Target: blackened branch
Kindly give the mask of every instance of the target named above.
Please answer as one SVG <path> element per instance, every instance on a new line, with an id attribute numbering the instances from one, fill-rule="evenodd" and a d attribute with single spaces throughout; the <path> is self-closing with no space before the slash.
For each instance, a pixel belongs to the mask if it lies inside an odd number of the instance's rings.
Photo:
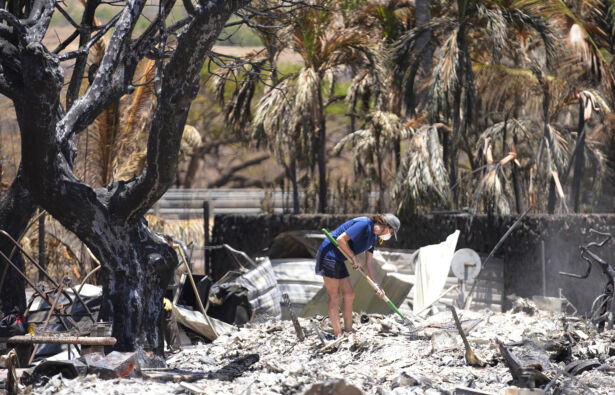
<path id="1" fill-rule="evenodd" d="M 27 32 L 26 27 L 16 16 L 4 9 L 0 9 L 0 20 L 5 20 L 10 27 L 12 27 L 14 32 L 15 32 L 20 43 L 25 44 L 26 42 L 26 38 Z"/>
<path id="2" fill-rule="evenodd" d="M 112 89 L 122 90 L 113 84 L 115 72 L 121 60 L 121 55 L 124 50 L 128 49 L 128 45 L 132 32 L 147 0 L 134 0 L 128 2 L 120 14 L 115 24 L 115 28 L 104 56 L 92 83 L 87 92 L 79 98 L 67 113 L 60 134 L 61 141 L 67 139 L 79 129 L 88 126 L 90 117 L 99 114 L 101 103 L 106 103 Z M 97 35 L 104 31 L 103 29 Z"/>

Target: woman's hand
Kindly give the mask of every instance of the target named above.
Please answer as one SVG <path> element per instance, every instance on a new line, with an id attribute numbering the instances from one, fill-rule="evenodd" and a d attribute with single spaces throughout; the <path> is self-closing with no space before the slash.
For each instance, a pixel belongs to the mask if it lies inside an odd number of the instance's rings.
<path id="1" fill-rule="evenodd" d="M 378 297 L 383 300 L 385 299 L 385 294 L 384 292 L 378 283 L 374 283 L 376 284 L 378 288 L 375 292 Z"/>
<path id="2" fill-rule="evenodd" d="M 359 270 L 361 268 L 361 264 L 357 257 L 356 256 L 353 258 L 352 265 L 355 270 Z"/>

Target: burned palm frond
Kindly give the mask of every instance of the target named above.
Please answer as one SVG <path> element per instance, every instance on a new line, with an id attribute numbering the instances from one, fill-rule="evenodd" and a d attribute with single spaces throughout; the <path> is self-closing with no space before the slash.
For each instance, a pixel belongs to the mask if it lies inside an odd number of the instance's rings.
<path id="1" fill-rule="evenodd" d="M 508 38 L 508 28 L 505 17 L 501 8 L 499 7 L 489 8 L 484 5 L 479 3 L 477 6 L 478 14 L 479 18 L 483 18 L 486 20 L 485 33 L 491 38 L 493 45 L 493 58 L 496 59 L 500 56 L 502 50 L 505 46 Z"/>
<path id="2" fill-rule="evenodd" d="M 216 99 L 220 105 L 224 106 L 226 98 L 225 96 L 226 90 L 226 84 L 230 81 L 237 82 L 237 78 L 235 74 L 233 69 L 229 67 L 230 68 L 222 68 L 211 74 L 211 85 Z"/>
<path id="3" fill-rule="evenodd" d="M 504 177 L 503 170 L 504 166 L 509 162 L 516 160 L 516 151 L 512 152 L 498 162 L 494 162 L 491 150 L 491 145 L 488 138 L 486 141 L 485 154 L 488 168 L 487 172 L 480 182 L 474 193 L 473 199 L 476 206 L 481 199 L 485 206 L 486 211 L 502 215 L 510 214 L 511 210 L 510 198 L 510 194 L 506 187 L 506 182 L 500 179 Z"/>
<path id="4" fill-rule="evenodd" d="M 516 67 L 511 67 L 502 65 L 484 64 L 480 64 L 474 63 L 472 67 L 475 74 L 475 80 L 482 104 L 486 112 L 503 110 L 519 102 L 523 103 L 528 107 L 534 107 L 538 108 L 540 104 L 538 101 L 541 97 L 536 94 L 540 89 L 539 82 L 532 70 Z"/>
<path id="5" fill-rule="evenodd" d="M 494 139 L 501 136 L 507 128 L 512 126 L 521 127 L 526 130 L 532 123 L 531 121 L 523 119 L 519 120 L 519 119 L 512 118 L 505 121 L 495 123 L 487 128 L 483 132 L 479 137 L 477 143 L 477 147 L 480 147 L 487 138 Z"/>
<path id="6" fill-rule="evenodd" d="M 386 61 L 384 56 L 371 48 L 366 47 L 363 52 L 368 66 L 356 74 L 349 87 L 346 96 L 346 101 L 348 104 L 350 114 L 357 114 L 357 108 L 358 104 L 362 104 L 362 110 L 367 112 L 373 102 L 373 108 L 381 110 L 385 107 L 386 100 L 388 93 L 388 88 L 386 84 L 387 78 L 387 74 Z"/>
<path id="7" fill-rule="evenodd" d="M 433 126 L 425 126 L 417 130 L 411 141 L 403 159 L 393 187 L 393 198 L 397 206 L 398 211 L 416 212 L 420 208 L 429 209 L 449 207 L 450 200 L 447 169 L 443 161 L 440 142 L 438 138 L 437 129 Z"/>
<path id="8" fill-rule="evenodd" d="M 436 67 L 439 71 L 441 73 L 439 77 L 442 81 L 442 88 L 447 90 L 454 86 L 458 81 L 459 76 L 457 76 L 456 72 L 458 68 L 458 63 L 460 60 L 459 49 L 459 45 L 457 41 L 458 34 L 458 30 L 454 29 L 446 39 L 443 45 L 442 53 L 437 66 Z"/>
<path id="9" fill-rule="evenodd" d="M 221 68 L 211 75 L 212 81 L 212 86 L 218 101 L 223 108 L 223 113 L 225 122 L 236 136 L 244 140 L 249 137 L 244 133 L 252 120 L 251 106 L 258 85 L 264 77 L 265 63 L 272 60 L 268 49 L 259 51 L 252 52 L 241 58 L 234 59 L 232 63 Z M 232 86 L 231 96 L 227 99 L 225 95 L 228 85 Z"/>
<path id="10" fill-rule="evenodd" d="M 292 85 L 290 78 L 286 78 L 275 87 L 260 98 L 252 125 L 252 137 L 256 140 L 257 144 L 263 144 L 271 148 L 279 162 L 284 162 L 290 150 L 294 150 L 298 146 L 297 155 L 301 155 L 306 146 L 311 146 L 311 139 L 304 137 L 302 140 L 299 136 L 300 130 L 291 126 L 297 117 L 296 111 L 291 105 L 289 98 L 296 95 L 296 86 Z"/>
<path id="11" fill-rule="evenodd" d="M 501 167 L 498 163 L 482 178 L 474 194 L 474 201 L 476 205 L 481 200 L 484 202 L 486 211 L 495 213 L 499 215 L 506 215 L 511 213 L 511 207 L 504 186 L 500 178 Z"/>
<path id="12" fill-rule="evenodd" d="M 507 10 L 506 18 L 509 20 L 509 24 L 516 27 L 521 30 L 531 29 L 539 35 L 545 49 L 547 64 L 551 63 L 557 55 L 557 47 L 556 43 L 557 39 L 553 31 L 549 25 L 548 18 L 545 18 L 541 10 L 535 7 L 536 3 L 541 3 L 533 0 L 523 1 L 515 2 L 515 8 Z"/>
<path id="13" fill-rule="evenodd" d="M 127 115 L 125 119 L 123 119 L 123 130 L 124 134 L 133 134 L 138 127 L 136 126 L 138 122 L 142 122 L 144 117 L 148 115 L 152 105 L 155 100 L 155 96 L 153 86 L 153 81 L 155 76 L 156 68 L 155 61 L 150 60 L 141 66 L 141 76 L 135 84 L 136 87 L 132 95 L 132 99 L 128 104 Z"/>
<path id="14" fill-rule="evenodd" d="M 607 163 L 607 158 L 598 145 L 592 142 L 588 141 L 586 150 L 589 162 L 592 164 L 594 171 L 592 183 L 592 206 L 596 208 L 600 195 L 603 190 L 603 186 L 608 176 Z"/>
<path id="15" fill-rule="evenodd" d="M 433 114 L 437 114 L 442 103 L 448 103 L 448 92 L 457 84 L 458 78 L 456 71 L 460 62 L 459 49 L 457 43 L 457 28 L 449 34 L 445 40 L 440 52 L 437 63 L 433 71 L 431 80 L 428 87 L 430 100 L 427 104 L 427 111 Z"/>
<path id="16" fill-rule="evenodd" d="M 127 180 L 132 178 L 136 176 L 142 172 L 146 165 L 147 157 L 147 152 L 145 148 L 140 150 L 132 153 L 127 160 L 122 161 L 118 166 L 115 171 L 115 180 Z"/>
<path id="17" fill-rule="evenodd" d="M 440 31 L 444 31 L 452 29 L 457 26 L 457 22 L 450 18 L 436 18 L 423 25 L 415 27 L 402 35 L 392 46 L 391 58 L 394 64 L 399 65 L 406 63 L 409 58 L 413 55 L 416 49 L 416 40 L 425 32 L 430 32 L 435 33 Z"/>
<path id="18" fill-rule="evenodd" d="M 185 157 L 189 155 L 197 148 L 201 146 L 202 142 L 202 138 L 200 133 L 194 126 L 185 124 L 182 136 L 180 143 L 180 157 Z"/>
<path id="19" fill-rule="evenodd" d="M 390 112 L 378 111 L 372 111 L 367 116 L 365 128 L 354 132 L 346 136 L 335 145 L 333 152 L 338 155 L 345 146 L 351 146 L 355 155 L 370 156 L 377 151 L 376 144 L 380 144 L 381 151 L 385 151 L 394 138 L 399 138 L 402 136 L 403 126 L 398 116 Z"/>
<path id="20" fill-rule="evenodd" d="M 554 166 L 561 173 L 568 166 L 567 153 L 567 142 L 558 131 L 549 124 L 548 124 L 545 130 L 545 145 Z"/>

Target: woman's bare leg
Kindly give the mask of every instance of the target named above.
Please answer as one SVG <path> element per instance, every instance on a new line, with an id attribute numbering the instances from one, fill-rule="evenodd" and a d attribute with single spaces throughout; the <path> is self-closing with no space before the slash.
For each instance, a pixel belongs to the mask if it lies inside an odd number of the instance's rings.
<path id="1" fill-rule="evenodd" d="M 339 313 L 340 285 L 341 280 L 323 276 L 324 281 L 328 296 L 328 312 L 331 322 L 332 327 L 334 331 L 335 336 L 341 336 L 342 332 L 341 329 Z"/>
<path id="2" fill-rule="evenodd" d="M 347 332 L 351 332 L 353 323 L 352 318 L 353 302 L 355 294 L 349 276 L 340 280 L 340 286 L 342 294 L 343 300 L 343 305 L 342 309 L 344 321 L 344 330 Z"/>

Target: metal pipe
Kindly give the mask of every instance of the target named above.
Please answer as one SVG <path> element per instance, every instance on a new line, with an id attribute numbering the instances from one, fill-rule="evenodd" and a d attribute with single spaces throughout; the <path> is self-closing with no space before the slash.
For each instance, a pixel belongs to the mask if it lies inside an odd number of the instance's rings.
<path id="1" fill-rule="evenodd" d="M 472 295 L 478 282 L 478 278 L 484 269 L 489 260 L 512 232 L 520 222 L 529 212 L 533 206 L 531 203 L 524 213 L 520 215 L 517 219 L 505 233 L 495 246 L 487 257 L 483 262 L 481 270 L 475 278 L 473 284 L 462 308 L 465 309 L 468 304 L 468 300 L 472 300 Z"/>
<path id="2" fill-rule="evenodd" d="M 46 267 L 45 252 L 45 215 L 41 215 L 38 220 L 38 245 L 39 261 L 39 265 L 44 268 Z M 44 276 L 40 270 L 38 276 L 39 282 L 44 280 Z"/>
<path id="3" fill-rule="evenodd" d="M 61 283 L 54 300 L 44 322 L 42 329 L 42 331 L 45 331 L 48 326 L 50 318 L 54 311 L 56 307 L 56 305 L 61 295 L 64 285 L 65 284 Z M 29 365 L 31 364 L 33 360 L 38 349 L 39 344 L 35 344 L 37 345 L 34 347 L 29 359 L 28 364 Z"/>
<path id="4" fill-rule="evenodd" d="M 541 254 L 542 274 L 542 289 L 543 297 L 546 297 L 546 269 L 545 248 L 545 244 L 544 240 L 541 240 Z"/>
<path id="5" fill-rule="evenodd" d="M 50 305 L 53 303 L 47 294 L 39 289 L 38 289 L 36 285 L 30 281 L 26 275 L 3 253 L 0 250 L 0 257 L 13 267 L 14 270 L 32 287 L 34 291 L 38 294 Z M 79 327 L 75 321 L 68 315 L 67 319 L 75 328 L 79 329 Z M 67 315 L 62 307 L 58 307 L 59 314 Z M 60 318 L 60 321 L 65 327 L 68 331 L 68 329 L 62 320 Z M 68 296 L 66 297 L 71 300 Z"/>
<path id="6" fill-rule="evenodd" d="M 191 283 L 199 308 L 209 326 L 210 326 L 216 338 L 218 337 L 218 334 L 210 321 L 208 316 L 204 308 L 195 283 L 189 266 L 185 257 L 182 248 L 176 244 L 176 247 L 180 254 L 183 262 L 186 268 L 187 274 Z"/>
<path id="7" fill-rule="evenodd" d="M 18 242 L 14 240 L 10 234 L 3 230 L 0 230 L 0 234 L 2 234 L 9 238 L 12 242 L 29 261 L 36 266 L 40 273 L 42 272 L 48 279 L 54 288 L 58 288 L 59 284 L 32 258 L 19 244 Z M 64 290 L 64 294 L 68 300 L 71 300 L 69 294 Z"/>
<path id="8" fill-rule="evenodd" d="M 39 217 L 45 213 L 45 211 L 43 211 L 37 215 L 30 223 L 28 223 L 26 227 L 22 232 L 18 238 L 19 241 L 23 236 L 33 224 L 37 221 Z M 7 265 L 4 269 L 1 277 L 0 278 L 0 289 L 2 289 L 4 282 L 9 266 Z M 16 249 L 14 245 L 9 255 L 9 259 L 12 259 Z"/>
<path id="9" fill-rule="evenodd" d="M 209 200 L 205 200 L 203 203 L 204 232 L 204 247 L 210 246 L 210 234 L 209 229 L 210 213 L 210 209 Z M 205 270 L 205 275 L 211 276 L 211 251 L 207 249 L 204 250 Z"/>

